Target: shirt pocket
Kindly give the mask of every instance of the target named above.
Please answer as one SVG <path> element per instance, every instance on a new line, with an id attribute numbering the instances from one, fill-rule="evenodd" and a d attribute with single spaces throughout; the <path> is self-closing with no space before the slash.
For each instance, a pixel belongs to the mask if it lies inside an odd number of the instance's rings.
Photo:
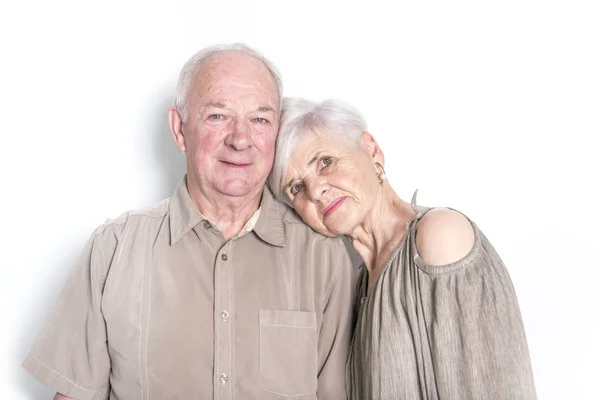
<path id="1" fill-rule="evenodd" d="M 263 390 L 288 397 L 316 394 L 317 386 L 318 354 L 317 347 L 316 314 L 312 312 L 285 310 L 259 309 L 260 329 L 260 385 Z"/>

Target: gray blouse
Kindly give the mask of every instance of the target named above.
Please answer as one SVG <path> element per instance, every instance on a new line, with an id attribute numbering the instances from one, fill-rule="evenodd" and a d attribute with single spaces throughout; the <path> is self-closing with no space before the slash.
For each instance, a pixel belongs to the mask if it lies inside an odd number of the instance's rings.
<path id="1" fill-rule="evenodd" d="M 418 221 L 427 211 L 417 211 L 417 217 L 410 224 L 407 233 L 371 289 L 367 294 L 368 273 L 362 265 L 358 282 L 359 314 L 347 367 L 347 391 L 350 400 L 391 399 L 427 400 L 484 399 L 536 399 L 534 383 L 525 335 L 516 295 L 508 273 L 502 261 L 490 243 L 473 222 L 475 241 L 473 248 L 463 259 L 445 266 L 430 266 L 419 257 L 415 240 Z"/>

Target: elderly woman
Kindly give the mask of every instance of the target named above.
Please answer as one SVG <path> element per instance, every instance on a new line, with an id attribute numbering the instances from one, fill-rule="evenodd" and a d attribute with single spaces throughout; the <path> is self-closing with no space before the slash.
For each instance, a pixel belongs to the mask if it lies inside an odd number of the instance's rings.
<path id="1" fill-rule="evenodd" d="M 305 100 L 287 98 L 284 102 L 283 113 L 274 166 L 268 183 L 284 202 L 292 206 L 309 226 L 326 236 L 344 235 L 363 260 L 358 279 L 358 318 L 347 368 L 347 388 L 349 398 L 358 400 L 379 399 L 532 399 L 536 397 L 525 335 L 516 297 L 508 272 L 493 247 L 476 225 L 459 212 L 446 208 L 426 208 L 401 200 L 387 181 L 384 169 L 384 155 L 359 113 L 347 104 L 332 100 L 316 103 Z"/>

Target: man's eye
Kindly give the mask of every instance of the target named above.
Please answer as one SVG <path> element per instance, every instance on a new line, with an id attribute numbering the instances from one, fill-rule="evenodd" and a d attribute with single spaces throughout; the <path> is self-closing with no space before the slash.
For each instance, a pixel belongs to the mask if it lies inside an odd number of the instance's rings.
<path id="1" fill-rule="evenodd" d="M 214 120 L 224 119 L 223 118 L 223 116 L 219 114 L 211 114 L 210 116 L 209 114 L 209 119 Z"/>
<path id="2" fill-rule="evenodd" d="M 295 184 L 291 186 L 290 191 L 291 195 L 294 196 L 304 191 L 304 187 L 305 187 L 303 183 L 295 183 Z"/>
<path id="3" fill-rule="evenodd" d="M 270 122 L 266 119 L 261 117 L 256 117 L 258 118 L 254 118 L 253 121 L 256 122 L 260 124 L 264 124 L 268 122 Z"/>

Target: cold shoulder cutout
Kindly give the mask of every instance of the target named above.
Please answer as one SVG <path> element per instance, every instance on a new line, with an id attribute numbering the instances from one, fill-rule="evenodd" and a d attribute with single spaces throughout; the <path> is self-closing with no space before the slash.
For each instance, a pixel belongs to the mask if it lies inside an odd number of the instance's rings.
<path id="1" fill-rule="evenodd" d="M 368 273 L 363 265 L 358 279 L 359 313 L 347 365 L 347 391 L 350 400 L 481 399 L 514 400 L 531 400 L 536 398 L 533 376 L 525 334 L 516 295 L 507 269 L 489 241 L 474 223 L 465 217 L 472 229 L 472 242 L 466 254 L 452 262 L 441 265 L 430 265 L 417 250 L 417 226 L 432 209 L 416 208 L 414 198 L 413 205 L 417 215 L 409 226 L 409 230 L 367 294 Z"/>
<path id="2" fill-rule="evenodd" d="M 470 221 L 462 214 L 457 211 L 446 208 L 434 208 L 425 214 L 418 223 L 416 237 L 416 243 L 419 256 L 429 265 L 440 266 L 455 263 L 467 255 L 474 245 L 475 240 L 474 229 Z"/>

